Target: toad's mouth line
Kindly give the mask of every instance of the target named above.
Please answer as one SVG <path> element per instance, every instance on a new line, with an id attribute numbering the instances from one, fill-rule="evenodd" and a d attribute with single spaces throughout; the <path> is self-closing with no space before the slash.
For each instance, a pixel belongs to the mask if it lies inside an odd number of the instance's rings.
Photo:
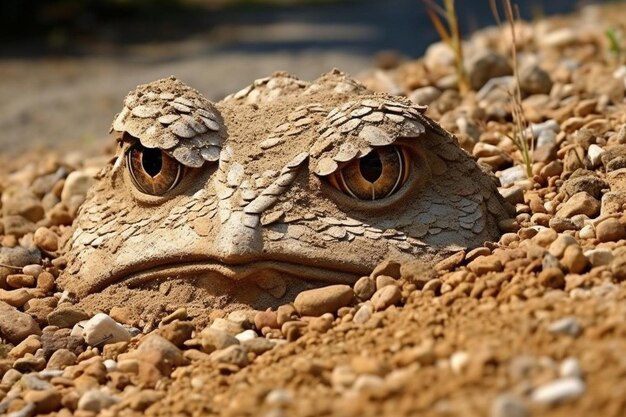
<path id="1" fill-rule="evenodd" d="M 255 276 L 271 274 L 278 276 L 291 276 L 303 280 L 307 280 L 338 284 L 353 284 L 358 278 L 371 272 L 371 268 L 361 265 L 335 265 L 323 266 L 274 260 L 261 260 L 228 264 L 215 259 L 206 259 L 189 261 L 169 260 L 147 268 L 136 269 L 130 266 L 117 272 L 90 289 L 91 293 L 99 291 L 110 285 L 122 283 L 129 287 L 139 287 L 155 280 L 167 278 L 199 277 L 213 274 L 237 281 L 248 279 L 254 280 Z M 322 260 L 316 264 L 325 264 Z M 315 260 L 309 260 L 312 264 Z"/>

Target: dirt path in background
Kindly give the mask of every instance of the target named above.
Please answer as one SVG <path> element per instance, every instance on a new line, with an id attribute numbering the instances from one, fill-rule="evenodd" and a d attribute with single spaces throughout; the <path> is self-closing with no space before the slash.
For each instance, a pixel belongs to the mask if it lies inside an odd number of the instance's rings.
<path id="1" fill-rule="evenodd" d="M 82 150 L 98 148 L 107 135 L 110 124 L 124 96 L 137 85 L 173 74 L 198 89 L 210 99 L 218 99 L 231 92 L 241 89 L 252 80 L 268 75 L 278 70 L 285 70 L 297 74 L 304 79 L 312 79 L 337 66 L 348 72 L 355 73 L 368 66 L 370 59 L 360 56 L 337 52 L 321 52 L 311 51 L 298 54 L 282 53 L 268 53 L 253 55 L 241 53 L 222 53 L 197 56 L 191 53 L 186 57 L 171 61 L 119 59 L 106 57 L 33 60 L 6 60 L 0 62 L 0 124 L 2 154 L 7 156 L 36 145 L 64 150 L 78 147 Z"/>

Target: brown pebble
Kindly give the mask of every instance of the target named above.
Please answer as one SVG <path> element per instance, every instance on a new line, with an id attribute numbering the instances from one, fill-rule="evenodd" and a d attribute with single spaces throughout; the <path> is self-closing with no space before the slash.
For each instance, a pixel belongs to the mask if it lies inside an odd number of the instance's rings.
<path id="1" fill-rule="evenodd" d="M 16 346 L 9 351 L 9 356 L 13 358 L 20 358 L 28 354 L 34 354 L 42 345 L 40 340 L 40 336 L 36 335 L 30 335 Z"/>
<path id="2" fill-rule="evenodd" d="M 244 367 L 248 365 L 249 361 L 245 348 L 240 345 L 233 345 L 224 349 L 216 351 L 210 355 L 213 362 L 231 364 L 240 368 Z"/>
<path id="3" fill-rule="evenodd" d="M 307 327 L 307 323 L 302 321 L 298 321 L 294 320 L 295 321 L 290 321 L 283 324 L 281 328 L 282 333 L 288 341 L 292 342 L 296 340 L 301 337 L 303 333 L 305 328 Z"/>
<path id="4" fill-rule="evenodd" d="M 554 267 L 550 267 L 540 272 L 538 279 L 540 284 L 548 288 L 559 289 L 563 289 L 565 286 L 565 282 L 564 275 L 560 268 Z"/>
<path id="5" fill-rule="evenodd" d="M 6 277 L 6 281 L 8 285 L 14 288 L 34 287 L 36 281 L 34 276 L 23 274 L 11 274 Z"/>
<path id="6" fill-rule="evenodd" d="M 376 290 L 376 284 L 374 279 L 368 276 L 363 276 L 356 281 L 353 288 L 355 295 L 358 299 L 362 301 L 369 300 Z"/>
<path id="7" fill-rule="evenodd" d="M 320 333 L 324 333 L 329 330 L 332 326 L 334 319 L 333 314 L 327 313 L 319 317 L 316 317 L 311 320 L 309 326 L 312 330 Z"/>
<path id="8" fill-rule="evenodd" d="M 532 239 L 535 243 L 543 247 L 548 247 L 551 243 L 557 239 L 558 235 L 556 231 L 552 229 L 543 229 L 538 232 Z"/>
<path id="9" fill-rule="evenodd" d="M 103 358 L 117 360 L 118 356 L 126 352 L 129 345 L 129 341 L 123 341 L 104 345 L 102 348 L 102 354 Z"/>
<path id="10" fill-rule="evenodd" d="M 7 290 L 0 289 L 0 301 L 4 302 L 12 306 L 16 307 L 20 307 L 24 305 L 24 304 L 35 296 L 28 290 L 23 288 L 19 288 L 21 289 Z"/>
<path id="11" fill-rule="evenodd" d="M 89 320 L 90 316 L 85 311 L 78 307 L 72 305 L 66 306 L 62 304 L 49 314 L 47 318 L 49 324 L 62 328 L 72 328 L 77 323 L 85 320 Z"/>
<path id="12" fill-rule="evenodd" d="M 370 275 L 370 277 L 375 278 L 380 275 L 384 275 L 389 276 L 395 279 L 400 279 L 400 272 L 401 264 L 398 262 L 390 260 L 385 260 L 376 266 Z"/>
<path id="13" fill-rule="evenodd" d="M 471 262 L 467 265 L 469 269 L 477 275 L 481 275 L 485 274 L 489 272 L 498 272 L 502 271 L 503 267 L 502 263 L 494 254 L 489 256 L 480 256 Z"/>
<path id="14" fill-rule="evenodd" d="M 41 331 L 38 325 L 30 315 L 19 311 L 15 308 L 3 302 L 0 302 L 0 334 L 8 341 L 16 345 L 31 335 L 41 335 Z"/>
<path id="15" fill-rule="evenodd" d="M 277 317 L 277 313 L 268 309 L 269 310 L 257 312 L 254 317 L 254 321 L 255 327 L 260 330 L 266 327 L 275 329 L 279 328 Z"/>
<path id="16" fill-rule="evenodd" d="M 178 347 L 181 348 L 183 347 L 186 340 L 190 339 L 194 330 L 194 326 L 191 322 L 178 320 L 174 320 L 174 321 L 162 327 L 157 330 L 157 334 L 158 334 L 171 342 Z"/>
<path id="17" fill-rule="evenodd" d="M 464 260 L 465 256 L 465 251 L 460 251 L 448 257 L 437 263 L 434 267 L 435 271 L 449 271 L 460 264 Z"/>
<path id="18" fill-rule="evenodd" d="M 491 250 L 489 248 L 482 246 L 484 247 L 480 247 L 470 250 L 465 256 L 465 261 L 469 263 L 470 262 L 471 262 L 480 256 L 488 256 L 491 254 Z"/>
<path id="19" fill-rule="evenodd" d="M 584 255 L 582 249 L 577 245 L 571 245 L 566 248 L 560 262 L 564 266 L 572 273 L 579 274 L 583 272 L 586 268 L 588 264 L 588 260 Z"/>
<path id="20" fill-rule="evenodd" d="M 67 349 L 59 349 L 53 353 L 48 361 L 47 368 L 52 369 L 65 369 L 67 366 L 71 366 L 75 364 L 77 360 L 77 356 L 72 352 Z"/>
<path id="21" fill-rule="evenodd" d="M 391 285 L 399 285 L 398 281 L 395 279 L 389 276 L 384 275 L 380 275 L 376 277 L 376 289 L 378 290 L 386 286 Z"/>
<path id="22" fill-rule="evenodd" d="M 298 317 L 295 307 L 291 304 L 286 304 L 278 307 L 277 312 L 277 321 L 278 327 L 282 326 L 285 322 L 290 321 Z"/>
<path id="23" fill-rule="evenodd" d="M 401 289 L 397 286 L 393 285 L 389 285 L 384 287 L 379 290 L 372 296 L 371 300 L 375 310 L 380 311 L 387 309 L 389 306 L 394 305 L 400 302 L 402 296 Z"/>
<path id="24" fill-rule="evenodd" d="M 46 227 L 40 227 L 35 231 L 33 239 L 36 246 L 45 251 L 52 252 L 56 252 L 58 249 L 58 236 Z"/>
<path id="25" fill-rule="evenodd" d="M 37 278 L 36 288 L 46 294 L 47 294 L 53 291 L 55 286 L 55 279 L 53 275 L 49 272 L 43 271 Z"/>
<path id="26" fill-rule="evenodd" d="M 597 225 L 595 230 L 597 239 L 603 242 L 608 242 L 617 241 L 626 238 L 626 232 L 624 226 L 620 223 L 618 219 L 614 218 L 608 218 Z"/>
<path id="27" fill-rule="evenodd" d="M 297 312 L 302 316 L 319 316 L 325 313 L 336 313 L 339 308 L 348 305 L 354 297 L 354 292 L 349 285 L 332 285 L 320 288 L 300 292 L 297 296 L 294 302 L 294 306 Z"/>
<path id="28" fill-rule="evenodd" d="M 556 214 L 558 217 L 569 218 L 577 214 L 584 214 L 591 218 L 596 216 L 600 212 L 601 204 L 597 199 L 585 192 L 582 191 L 575 194 L 566 201 L 558 210 Z"/>
<path id="29" fill-rule="evenodd" d="M 29 390 L 24 395 L 24 400 L 29 403 L 33 403 L 35 406 L 35 412 L 38 413 L 45 414 L 53 412 L 57 410 L 61 407 L 61 393 L 55 389 L 47 389 L 45 390 Z"/>

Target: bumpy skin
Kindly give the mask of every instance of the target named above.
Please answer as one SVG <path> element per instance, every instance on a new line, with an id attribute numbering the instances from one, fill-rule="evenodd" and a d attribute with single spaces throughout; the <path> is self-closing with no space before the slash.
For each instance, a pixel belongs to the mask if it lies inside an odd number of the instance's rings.
<path id="1" fill-rule="evenodd" d="M 455 138 L 422 114 L 424 109 L 403 98 L 374 93 L 337 70 L 309 83 L 280 72 L 261 80 L 213 105 L 195 91 L 172 77 L 139 87 L 126 98 L 124 108 L 111 127 L 119 134 L 120 146 L 117 159 L 104 169 L 79 212 L 66 256 L 69 263 L 60 283 L 80 297 L 112 285 L 143 285 L 151 280 L 194 276 L 250 282 L 280 298 L 297 282 L 352 283 L 384 259 L 436 261 L 462 248 L 475 247 L 499 237 L 497 222 L 509 215 L 493 181 L 457 144 Z M 395 144 L 406 147 L 412 156 L 410 177 L 402 189 L 390 197 L 373 202 L 355 200 L 330 186 L 326 176 L 376 147 Z M 163 197 L 145 196 L 131 183 L 124 155 L 130 145 L 122 132 L 138 137 L 145 147 L 159 147 L 189 168 L 180 184 Z"/>

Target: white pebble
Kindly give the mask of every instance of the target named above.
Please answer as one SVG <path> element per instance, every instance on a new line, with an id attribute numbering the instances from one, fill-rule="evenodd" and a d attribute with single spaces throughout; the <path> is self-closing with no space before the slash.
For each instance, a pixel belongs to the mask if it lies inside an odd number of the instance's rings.
<path id="1" fill-rule="evenodd" d="M 561 378 L 566 378 L 571 377 L 581 379 L 583 375 L 583 372 L 577 359 L 572 357 L 569 357 L 562 361 L 559 368 L 559 374 Z"/>
<path id="2" fill-rule="evenodd" d="M 502 187 L 506 187 L 516 182 L 527 178 L 526 173 L 524 169 L 521 165 L 518 165 L 513 167 L 505 169 L 501 171 L 500 182 Z"/>
<path id="3" fill-rule="evenodd" d="M 121 400 L 118 398 L 97 389 L 92 389 L 92 390 L 85 392 L 81 397 L 78 402 L 77 410 L 84 410 L 91 411 L 97 413 L 115 404 Z"/>
<path id="4" fill-rule="evenodd" d="M 573 317 L 567 317 L 560 319 L 553 322 L 548 326 L 548 332 L 554 333 L 567 334 L 574 337 L 579 335 L 582 330 L 580 325 L 577 319 Z"/>
<path id="5" fill-rule="evenodd" d="M 534 390 L 531 397 L 532 401 L 536 403 L 550 405 L 577 398 L 585 392 L 585 385 L 583 381 L 578 378 L 570 377 L 559 379 L 541 386 Z"/>
<path id="6" fill-rule="evenodd" d="M 599 146 L 595 144 L 591 144 L 588 149 L 588 155 L 589 159 L 594 167 L 599 165 L 601 161 L 601 157 L 606 151 L 602 148 Z"/>
<path id="7" fill-rule="evenodd" d="M 545 131 L 551 131 L 557 134 L 560 130 L 560 125 L 555 119 L 551 119 L 541 123 L 535 123 L 530 125 L 529 129 L 532 133 L 533 137 L 536 139 Z"/>
<path id="8" fill-rule="evenodd" d="M 582 239 L 591 239 L 595 238 L 595 231 L 592 225 L 584 225 L 579 232 L 579 237 Z"/>
<path id="9" fill-rule="evenodd" d="M 83 336 L 87 344 L 93 346 L 114 343 L 124 341 L 129 341 L 131 337 L 130 333 L 121 325 L 106 314 L 102 313 L 98 313 L 84 325 Z"/>
<path id="10" fill-rule="evenodd" d="M 467 365 L 469 361 L 469 354 L 464 351 L 458 351 L 453 353 L 450 359 L 450 366 L 452 370 L 455 374 L 460 374 L 464 370 Z"/>
<path id="11" fill-rule="evenodd" d="M 192 377 L 190 381 L 192 388 L 197 389 L 201 388 L 208 382 L 202 377 Z"/>
<path id="12" fill-rule="evenodd" d="M 279 406 L 288 405 L 293 402 L 293 395 L 289 391 L 282 389 L 274 389 L 267 394 L 265 398 L 265 402 L 269 405 Z"/>
<path id="13" fill-rule="evenodd" d="M 246 341 L 254 339 L 260 336 L 253 330 L 249 329 L 248 330 L 244 330 L 244 331 L 235 335 L 235 338 L 239 340 L 242 343 Z"/>
<path id="14" fill-rule="evenodd" d="M 111 359 L 107 359 L 103 361 L 103 364 L 107 370 L 107 372 L 113 372 L 117 370 L 117 363 L 115 360 Z"/>
<path id="15" fill-rule="evenodd" d="M 43 272 L 43 268 L 41 265 L 37 264 L 31 264 L 23 267 L 22 270 L 23 274 L 29 275 L 34 277 L 36 278 Z"/>

